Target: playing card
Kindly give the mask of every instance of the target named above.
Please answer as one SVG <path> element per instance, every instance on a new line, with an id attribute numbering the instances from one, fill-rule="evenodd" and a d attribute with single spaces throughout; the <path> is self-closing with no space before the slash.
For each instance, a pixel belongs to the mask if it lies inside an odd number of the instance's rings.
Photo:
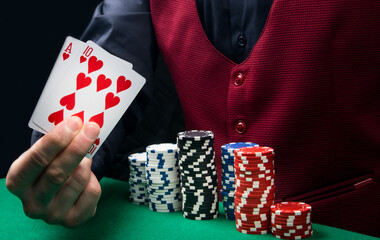
<path id="1" fill-rule="evenodd" d="M 97 123 L 101 128 L 99 138 L 89 151 L 86 157 L 90 158 L 94 155 L 111 131 L 115 126 L 145 83 L 145 79 L 133 70 L 131 64 L 110 54 L 89 40 L 83 48 L 82 53 L 75 57 L 73 62 L 64 74 L 64 78 L 50 94 L 45 97 L 44 103 L 40 108 L 36 109 L 35 123 L 42 128 L 49 131 L 57 124 L 66 118 L 74 115 L 79 117 L 85 122 L 92 121 Z"/>
<path id="2" fill-rule="evenodd" d="M 46 83 L 42 93 L 36 106 L 36 109 L 42 105 L 42 100 L 51 92 L 53 88 L 57 86 L 62 76 L 73 61 L 74 57 L 79 54 L 81 49 L 85 46 L 85 43 L 81 41 L 70 36 L 68 36 L 65 41 L 59 54 L 56 60 L 52 70 Z M 28 124 L 31 128 L 44 133 L 47 133 L 47 131 L 39 126 L 33 121 L 37 113 L 34 111 Z"/>

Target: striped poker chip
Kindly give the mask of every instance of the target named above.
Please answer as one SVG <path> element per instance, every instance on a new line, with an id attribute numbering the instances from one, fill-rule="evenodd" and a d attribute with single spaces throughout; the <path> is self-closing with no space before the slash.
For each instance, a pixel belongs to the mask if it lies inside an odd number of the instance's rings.
<path id="1" fill-rule="evenodd" d="M 146 160 L 147 162 L 147 156 L 145 152 L 140 153 L 135 153 L 128 156 L 129 168 L 130 168 L 129 189 L 129 199 L 133 204 L 137 204 L 144 205 L 148 204 L 148 197 L 147 182 L 145 170 Z"/>
<path id="2" fill-rule="evenodd" d="M 221 146 L 222 153 L 226 152 L 228 153 L 232 153 L 232 156 L 234 156 L 234 151 L 237 149 L 245 147 L 249 147 L 258 146 L 258 144 L 250 142 L 233 142 Z"/>
<path id="3" fill-rule="evenodd" d="M 147 159 L 145 172 L 147 180 L 148 197 L 150 210 L 160 212 L 169 212 L 180 211 L 182 208 L 182 198 L 180 180 L 180 175 L 178 155 L 178 148 L 176 144 L 170 143 L 163 143 L 159 144 L 155 144 L 149 145 L 146 149 Z"/>
<path id="4" fill-rule="evenodd" d="M 310 237 L 313 233 L 311 219 L 311 207 L 309 204 L 302 202 L 281 202 L 271 206 L 271 218 L 272 234 L 276 237 L 282 239 L 304 239 Z"/>
<path id="5" fill-rule="evenodd" d="M 150 153 L 169 153 L 167 154 L 178 152 L 178 148 L 176 144 L 170 143 L 162 143 L 160 144 L 156 144 L 150 145 L 146 148 L 146 152 L 149 154 Z"/>
<path id="6" fill-rule="evenodd" d="M 231 186 L 234 184 L 235 180 L 234 161 L 235 157 L 234 150 L 242 147 L 257 146 L 257 144 L 250 142 L 233 142 L 231 143 L 225 144 L 221 146 L 222 166 L 222 195 L 226 195 L 233 196 L 235 195 L 235 188 Z M 233 198 L 223 198 L 223 206 L 235 206 Z M 226 219 L 235 219 L 234 212 L 226 212 Z"/>
<path id="7" fill-rule="evenodd" d="M 240 148 L 235 150 L 235 157 L 241 157 L 243 156 L 248 157 L 252 156 L 252 157 L 271 156 L 275 155 L 274 154 L 274 152 L 273 148 L 262 146 L 258 146 L 254 147 L 248 147 Z"/>
<path id="8" fill-rule="evenodd" d="M 189 131 L 179 132 L 177 136 L 179 141 L 184 140 L 190 140 L 199 141 L 203 140 L 203 141 L 214 138 L 214 135 L 212 131 L 196 130 L 191 130 Z"/>
<path id="9" fill-rule="evenodd" d="M 271 207 L 271 212 L 277 215 L 302 215 L 302 213 L 305 213 L 306 214 L 310 212 L 311 212 L 312 206 L 303 202 L 282 202 L 276 204 Z"/>
<path id="10" fill-rule="evenodd" d="M 243 147 L 235 150 L 234 168 L 235 172 L 235 215 L 236 229 L 242 233 L 251 234 L 261 234 L 268 233 L 271 225 L 270 217 L 270 207 L 274 202 L 274 164 L 273 149 L 268 147 L 254 146 L 250 147 Z"/>
<path id="11" fill-rule="evenodd" d="M 200 220 L 212 219 L 218 215 L 217 177 L 215 163 L 214 140 L 213 142 L 214 135 L 211 131 L 195 130 L 178 133 L 177 138 L 179 161 L 181 177 L 182 194 L 183 202 L 182 208 L 184 217 L 189 219 Z"/>

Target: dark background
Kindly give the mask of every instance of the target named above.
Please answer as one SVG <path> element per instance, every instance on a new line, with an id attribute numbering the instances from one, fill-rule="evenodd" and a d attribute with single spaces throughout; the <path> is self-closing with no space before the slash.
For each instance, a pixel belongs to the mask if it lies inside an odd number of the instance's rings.
<path id="1" fill-rule="evenodd" d="M 67 0 L 63 1 L 8 1 L 0 7 L 0 43 L 1 75 L 0 80 L 2 84 L 1 105 L 1 141 L 0 178 L 5 177 L 11 163 L 30 146 L 30 140 L 31 130 L 27 125 L 36 104 L 66 36 L 80 37 L 88 24 L 97 5 L 102 0 L 84 1 Z"/>

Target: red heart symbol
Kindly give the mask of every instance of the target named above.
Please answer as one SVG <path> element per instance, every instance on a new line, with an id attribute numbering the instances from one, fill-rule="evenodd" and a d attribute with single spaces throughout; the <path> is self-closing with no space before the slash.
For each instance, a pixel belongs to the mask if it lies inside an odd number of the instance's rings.
<path id="1" fill-rule="evenodd" d="M 96 145 L 99 145 L 100 141 L 100 138 L 96 139 L 97 140 L 93 143 Z"/>
<path id="2" fill-rule="evenodd" d="M 60 110 L 49 115 L 48 120 L 50 122 L 54 124 L 55 125 L 56 125 L 62 121 L 63 121 L 64 117 L 63 113 L 63 109 Z"/>
<path id="3" fill-rule="evenodd" d="M 67 58 L 71 57 L 69 56 L 71 55 L 64 52 L 63 54 L 63 58 L 64 62 Z"/>
<path id="4" fill-rule="evenodd" d="M 130 80 L 126 79 L 124 76 L 120 76 L 117 80 L 117 93 L 118 93 L 122 91 L 127 90 L 131 85 L 132 84 Z"/>
<path id="5" fill-rule="evenodd" d="M 72 110 L 74 108 L 75 104 L 75 92 L 73 93 L 68 95 L 61 98 L 60 103 L 62 106 L 66 106 L 67 111 L 68 110 Z"/>
<path id="6" fill-rule="evenodd" d="M 94 122 L 98 124 L 100 128 L 102 128 L 104 121 L 104 112 L 101 113 L 96 115 L 95 115 L 89 119 L 90 122 Z"/>
<path id="7" fill-rule="evenodd" d="M 96 60 L 98 59 L 94 56 L 90 57 L 90 58 L 88 62 L 88 72 L 90 75 L 90 73 L 98 70 L 103 67 L 103 62 L 100 60 Z"/>
<path id="8" fill-rule="evenodd" d="M 77 90 L 81 89 L 82 88 L 86 87 L 90 85 L 92 81 L 90 77 L 85 77 L 87 76 L 83 73 L 79 73 L 77 76 Z"/>
<path id="9" fill-rule="evenodd" d="M 82 121 L 83 123 L 84 121 L 84 111 L 82 111 L 78 113 L 71 115 L 74 116 L 79 117 Z"/>
<path id="10" fill-rule="evenodd" d="M 111 92 L 106 95 L 105 104 L 105 110 L 106 110 L 115 106 L 120 103 L 120 98 L 116 96 Z"/>
<path id="11" fill-rule="evenodd" d="M 98 76 L 97 81 L 97 92 L 98 92 L 109 87 L 112 83 L 111 79 L 107 78 L 106 77 L 106 76 L 102 74 Z"/>
<path id="12" fill-rule="evenodd" d="M 80 63 L 82 63 L 86 61 L 88 59 L 86 57 L 82 56 L 80 58 Z"/>

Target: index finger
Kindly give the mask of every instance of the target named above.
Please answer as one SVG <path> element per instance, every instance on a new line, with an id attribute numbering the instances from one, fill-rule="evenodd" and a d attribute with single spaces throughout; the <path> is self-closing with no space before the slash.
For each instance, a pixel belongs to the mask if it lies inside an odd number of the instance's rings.
<path id="1" fill-rule="evenodd" d="M 13 163 L 8 172 L 6 183 L 8 189 L 15 194 L 22 191 L 26 188 L 33 184 L 33 183 L 43 171 L 58 154 L 66 148 L 81 128 L 83 122 L 77 117 L 70 117 L 60 123 L 47 134 L 40 139 L 29 149 L 25 152 Z"/>

